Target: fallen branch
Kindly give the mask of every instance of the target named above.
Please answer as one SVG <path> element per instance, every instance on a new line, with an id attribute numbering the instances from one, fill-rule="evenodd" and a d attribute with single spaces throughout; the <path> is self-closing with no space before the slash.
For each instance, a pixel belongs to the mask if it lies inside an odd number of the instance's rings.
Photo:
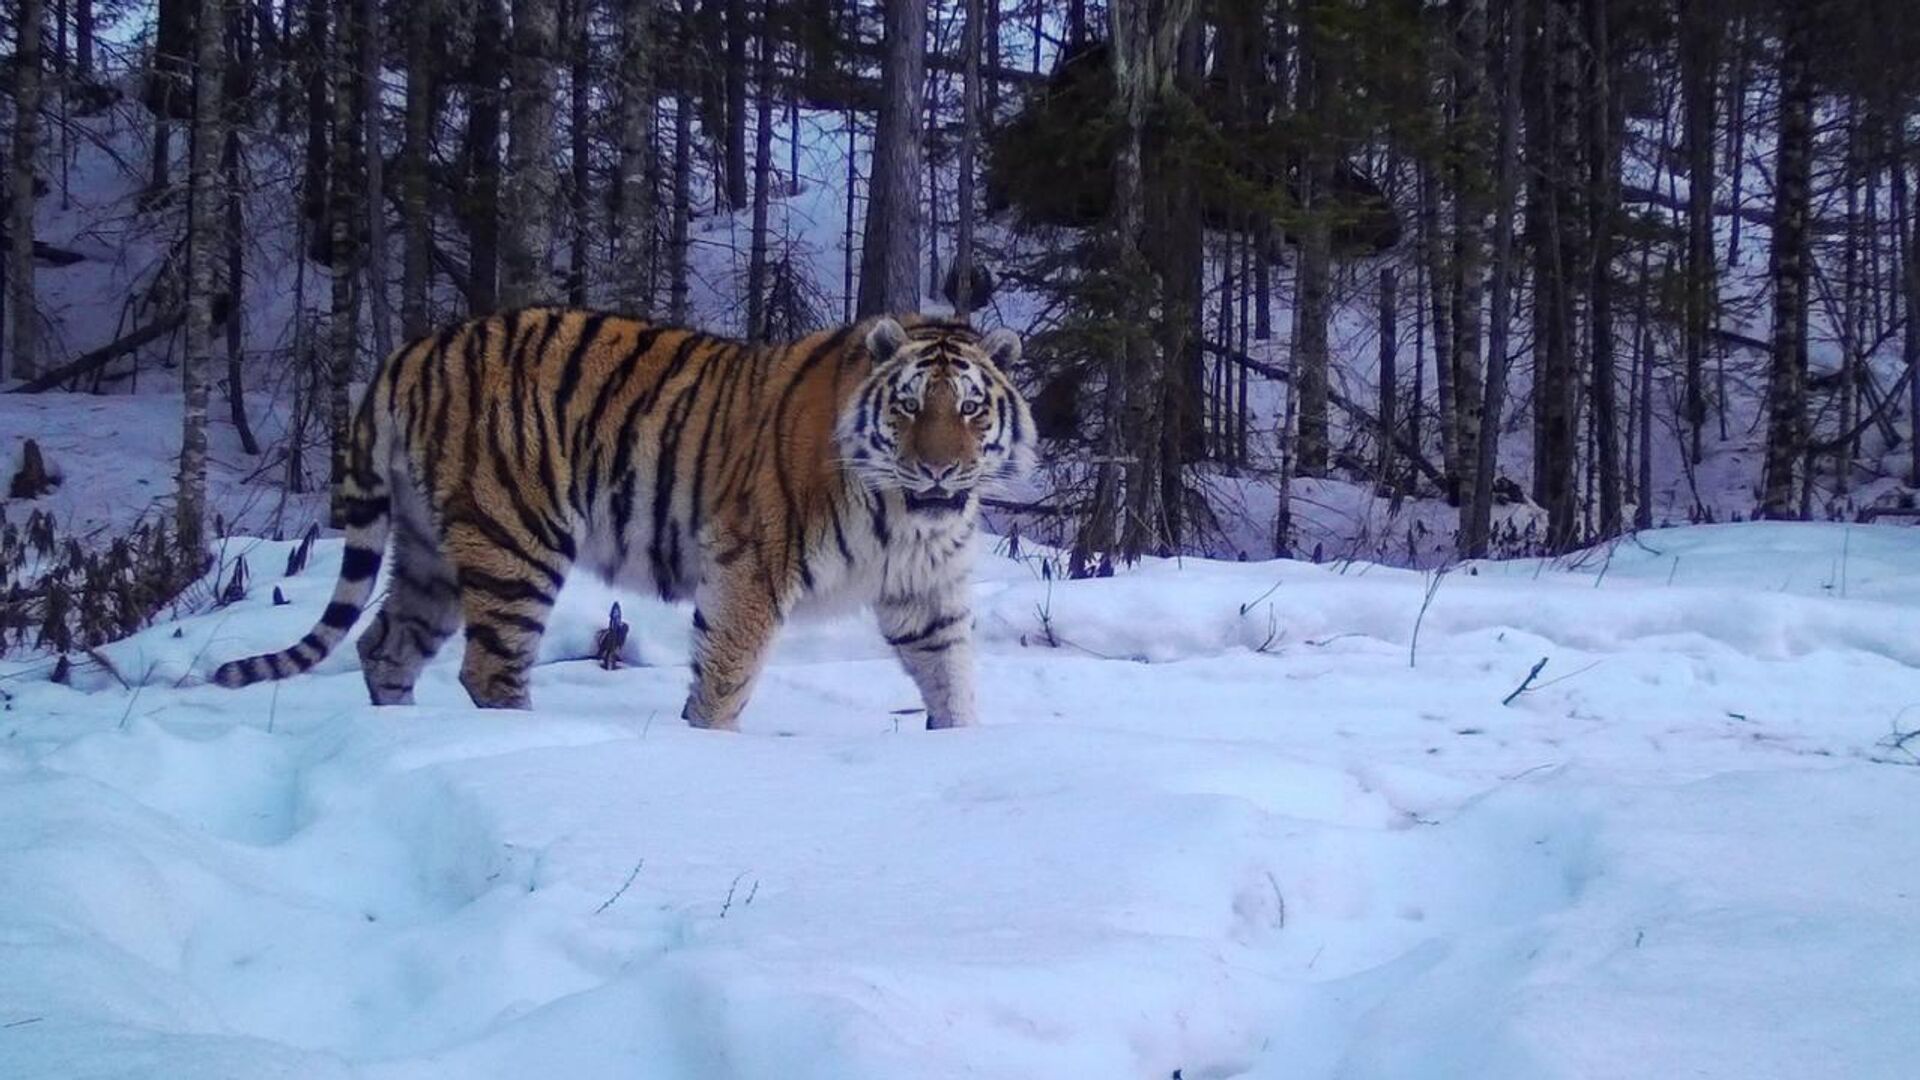
<path id="1" fill-rule="evenodd" d="M 114 360 L 171 333 L 185 323 L 186 309 L 181 308 L 79 358 L 11 389 L 6 393 L 38 393 L 50 390 L 102 367 Z"/>
<path id="2" fill-rule="evenodd" d="M 86 261 L 87 256 L 79 252 L 54 246 L 45 242 L 37 240 L 33 242 L 33 259 L 54 268 L 61 268 Z M 4 245 L 8 242 L 6 232 L 0 229 L 0 245 Z"/>
<path id="3" fill-rule="evenodd" d="M 1253 358 L 1235 350 L 1210 341 L 1202 341 L 1201 346 L 1203 351 L 1220 357 L 1266 377 L 1285 383 L 1291 382 L 1291 373 Z M 1445 491 L 1448 486 L 1445 475 L 1426 458 L 1415 445 L 1396 432 L 1393 438 L 1394 448 L 1408 460 L 1425 476 Z M 1381 425 L 1372 413 L 1337 390 L 1329 388 L 1329 401 L 1349 414 L 1361 427 L 1369 431 L 1377 431 Z"/>

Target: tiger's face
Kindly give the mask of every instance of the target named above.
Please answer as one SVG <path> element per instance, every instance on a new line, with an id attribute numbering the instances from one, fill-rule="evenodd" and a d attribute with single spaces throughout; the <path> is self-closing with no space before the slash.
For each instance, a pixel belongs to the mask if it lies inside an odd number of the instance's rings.
<path id="1" fill-rule="evenodd" d="M 906 329 L 890 317 L 879 319 L 865 339 L 875 366 L 839 420 L 839 442 L 844 461 L 874 490 L 900 490 L 909 510 L 920 514 L 961 513 L 983 487 L 1022 476 L 1032 464 L 1036 436 L 1029 408 L 1002 370 L 1018 358 L 1021 344 L 1014 332 L 1001 328 L 979 337 L 963 325 L 931 322 Z"/>

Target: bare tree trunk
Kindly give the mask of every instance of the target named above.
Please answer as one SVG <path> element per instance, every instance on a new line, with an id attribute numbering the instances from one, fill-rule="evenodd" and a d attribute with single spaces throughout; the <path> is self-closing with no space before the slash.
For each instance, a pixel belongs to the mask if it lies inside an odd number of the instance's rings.
<path id="1" fill-rule="evenodd" d="M 925 212 L 922 231 L 928 242 L 929 254 L 924 295 L 939 296 L 942 270 L 941 248 L 942 220 L 940 214 L 942 204 L 939 184 L 941 163 L 934 153 L 936 146 L 925 136 L 938 131 L 938 109 L 942 79 L 937 73 L 930 79 L 932 92 L 925 96 L 926 113 L 923 131 L 923 174 L 926 181 Z M 944 41 L 944 33 L 939 23 L 935 22 L 932 32 L 936 44 Z"/>
<path id="2" fill-rule="evenodd" d="M 965 0 L 965 26 L 963 36 L 963 122 L 958 162 L 956 241 L 954 256 L 954 311 L 959 318 L 968 319 L 973 307 L 972 282 L 974 271 L 975 159 L 980 123 L 979 98 L 983 0 Z"/>
<path id="3" fill-rule="evenodd" d="M 1776 519 L 1798 518 L 1802 503 L 1796 488 L 1796 468 L 1806 453 L 1806 353 L 1808 250 L 1807 216 L 1810 204 L 1813 87 L 1810 58 L 1813 13 L 1800 4 L 1786 5 L 1780 64 L 1780 115 L 1777 158 L 1776 203 L 1770 268 L 1774 295 L 1771 370 L 1768 394 L 1768 432 L 1763 493 L 1758 515 Z"/>
<path id="4" fill-rule="evenodd" d="M 1920 484 L 1920 214 L 1915 213 L 1909 179 L 1910 166 L 1905 131 L 1907 117 L 1904 110 L 1898 110 L 1888 124 L 1892 170 L 1892 210 L 1898 242 L 1898 287 L 1905 317 L 1902 339 L 1902 358 L 1908 371 L 1909 397 L 1909 484 Z"/>
<path id="5" fill-rule="evenodd" d="M 1537 459 L 1542 502 L 1549 513 L 1547 545 L 1554 552 L 1569 550 L 1578 540 L 1580 518 L 1577 485 L 1578 429 L 1575 306 L 1575 279 L 1582 261 L 1579 257 L 1578 169 L 1585 149 L 1578 116 L 1584 61 L 1579 34 L 1579 0 L 1549 0 L 1545 13 L 1545 41 L 1542 52 L 1547 118 L 1540 136 L 1548 148 L 1540 185 L 1545 228 L 1538 244 L 1541 258 L 1536 277 L 1536 307 L 1541 313 L 1544 336 L 1543 362 L 1536 365 L 1536 399 L 1540 420 L 1540 442 Z"/>
<path id="6" fill-rule="evenodd" d="M 1519 176 L 1518 144 L 1525 47 L 1528 25 L 1525 0 L 1507 0 L 1507 31 L 1500 66 L 1502 84 L 1496 149 L 1495 216 L 1486 370 L 1472 488 L 1463 525 L 1463 554 L 1473 558 L 1485 557 L 1490 549 L 1493 484 L 1497 463 L 1502 407 L 1506 391 L 1508 342 L 1512 313 L 1514 228 Z"/>
<path id="7" fill-rule="evenodd" d="M 489 313 L 500 306 L 500 228 L 503 188 L 499 143 L 504 103 L 502 80 L 508 61 L 504 44 L 505 18 L 501 0 L 474 0 L 474 43 L 469 70 L 470 94 L 466 137 L 470 181 L 464 208 L 470 248 L 468 307 L 473 313 Z"/>
<path id="8" fill-rule="evenodd" d="M 75 8 L 75 65 L 77 73 L 84 79 L 92 75 L 95 46 L 95 20 L 93 0 L 77 0 Z"/>
<path id="9" fill-rule="evenodd" d="M 331 206 L 329 190 L 331 166 L 328 157 L 331 145 L 330 122 L 332 114 L 329 97 L 331 85 L 329 27 L 329 0 L 305 0 L 305 85 L 307 129 L 304 151 L 304 177 L 301 190 L 303 218 L 312 230 L 308 235 L 316 240 L 323 230 L 330 230 L 329 221 Z"/>
<path id="10" fill-rule="evenodd" d="M 1650 289 L 1643 287 L 1640 291 L 1636 321 L 1636 353 L 1639 388 L 1637 419 L 1638 454 L 1637 493 L 1634 528 L 1642 530 L 1653 528 L 1653 501 L 1654 497 L 1652 463 L 1654 351 L 1648 310 Z M 1641 262 L 1641 280 L 1646 283 L 1651 260 L 1651 242 L 1645 242 Z"/>
<path id="11" fill-rule="evenodd" d="M 1592 75 L 1588 87 L 1590 279 L 1590 336 L 1593 436 L 1597 451 L 1595 464 L 1599 489 L 1599 536 L 1611 537 L 1623 528 L 1615 376 L 1615 344 L 1612 311 L 1613 282 L 1612 269 L 1619 162 L 1614 116 L 1609 0 L 1588 0 Z"/>
<path id="12" fill-rule="evenodd" d="M 1420 207 L 1419 230 L 1429 300 L 1443 470 L 1450 477 L 1457 475 L 1458 462 L 1457 431 L 1458 410 L 1454 393 L 1452 347 L 1454 337 L 1451 318 L 1452 305 L 1448 287 L 1452 277 L 1446 242 L 1441 227 L 1440 181 L 1431 163 L 1423 161 L 1417 166 Z M 1416 415 L 1423 402 L 1417 399 L 1411 404 Z"/>
<path id="13" fill-rule="evenodd" d="M 400 164 L 404 236 L 401 332 L 409 341 L 424 336 L 430 327 L 428 298 L 431 276 L 432 218 L 428 170 L 434 135 L 438 78 L 434 30 L 442 0 L 420 0 L 406 20 L 407 83 L 405 140 Z"/>
<path id="14" fill-rule="evenodd" d="M 1716 0 L 1683 0 L 1680 18 L 1680 61 L 1684 119 L 1683 136 L 1688 148 L 1688 238 L 1684 284 L 1685 420 L 1689 434 L 1689 452 L 1695 466 L 1703 460 L 1702 433 L 1707 416 L 1704 388 L 1704 367 L 1710 340 L 1716 278 L 1713 237 L 1715 70 L 1715 44 L 1723 29 L 1715 13 Z"/>
<path id="15" fill-rule="evenodd" d="M 569 187 L 570 245 L 567 281 L 567 302 L 574 307 L 586 307 L 589 252 L 589 196 L 591 183 L 589 129 L 590 57 L 590 9 L 588 0 L 573 0 L 570 21 L 569 124 L 571 167 Z"/>
<path id="16" fill-rule="evenodd" d="M 246 453 L 257 456 L 261 449 L 247 417 L 244 392 L 244 272 L 245 241 L 241 189 L 241 145 L 238 130 L 230 120 L 225 132 L 222 168 L 224 177 L 225 227 L 228 308 L 226 325 L 227 369 L 229 414 Z"/>
<path id="17" fill-rule="evenodd" d="M 675 130 L 671 220 L 670 320 L 683 326 L 689 317 L 689 220 L 691 212 L 691 99 L 685 87 L 687 81 L 683 71 L 675 97 Z"/>
<path id="18" fill-rule="evenodd" d="M 885 6 L 886 33 L 882 73 L 882 105 L 876 134 L 862 253 L 857 314 L 862 317 L 889 312 L 914 312 L 919 306 L 921 134 L 927 6 L 905 0 L 890 0 Z"/>
<path id="19" fill-rule="evenodd" d="M 1394 454 L 1394 441 L 1397 405 L 1397 272 L 1391 265 L 1380 269 L 1378 302 L 1379 318 L 1379 353 L 1378 394 L 1379 426 L 1378 437 L 1380 456 L 1378 470 L 1382 483 L 1390 489 L 1397 489 L 1397 472 Z"/>
<path id="20" fill-rule="evenodd" d="M 558 180 L 551 153 L 554 131 L 557 31 L 556 0 L 512 0 L 512 95 L 509 108 L 509 136 L 506 171 L 501 190 L 501 304 L 513 308 L 552 302 L 556 293 L 549 260 Z"/>
<path id="21" fill-rule="evenodd" d="M 388 293 L 391 265 L 387 235 L 387 212 L 384 181 L 382 82 L 381 77 L 381 12 L 378 0 L 361 0 L 360 25 L 360 62 L 365 184 L 364 203 L 367 215 L 367 254 L 365 268 L 376 355 L 384 357 L 394 350 L 394 338 Z"/>
<path id="22" fill-rule="evenodd" d="M 206 562 L 206 480 L 208 441 L 207 426 L 212 362 L 212 305 L 220 248 L 219 238 L 223 201 L 221 189 L 223 36 L 225 10 L 223 0 L 198 0 L 194 39 L 193 116 L 190 155 L 188 245 L 188 309 L 184 355 L 181 370 L 184 403 L 182 448 L 179 467 L 175 530 L 181 551 L 195 572 Z"/>
<path id="23" fill-rule="evenodd" d="M 987 55 L 987 72 L 982 90 L 984 94 L 982 127 L 990 129 L 997 123 L 1000 109 L 1000 73 L 1002 69 L 1001 24 L 1000 0 L 984 0 L 983 6 L 974 10 L 984 18 L 985 44 Z"/>
<path id="24" fill-rule="evenodd" d="M 1145 313 L 1136 309 L 1102 313 L 1113 323 L 1116 340 L 1103 381 L 1101 454 L 1096 463 L 1093 502 L 1073 547 L 1069 573 L 1080 577 L 1092 572 L 1095 557 L 1118 553 L 1124 559 L 1137 558 L 1151 543 L 1160 523 L 1143 514 L 1160 503 L 1162 473 L 1159 467 L 1162 375 Z M 1106 236 L 1106 269 L 1123 289 L 1151 288 L 1154 280 L 1141 244 L 1146 218 L 1145 134 L 1149 107 L 1173 76 L 1180 42 L 1192 7 L 1191 0 L 1172 0 L 1152 19 L 1149 0 L 1115 0 L 1109 5 L 1115 93 L 1110 115 L 1121 137 L 1115 159 L 1113 206 Z"/>
<path id="25" fill-rule="evenodd" d="M 167 197 L 171 190 L 172 136 L 175 120 L 191 113 L 190 72 L 194 47 L 192 26 L 196 0 L 156 0 L 152 66 L 147 102 L 155 118 L 151 162 L 151 177 L 143 203 L 149 205 Z M 23 25 L 30 18 L 37 28 L 44 20 L 45 0 L 22 0 L 20 18 Z M 38 101 L 38 76 L 43 64 L 37 61 L 32 67 L 34 86 L 20 85 L 18 93 L 32 93 Z M 32 39 L 30 47 L 35 57 L 39 56 L 41 32 L 19 36 Z"/>
<path id="26" fill-rule="evenodd" d="M 724 81 L 726 115 L 724 136 L 726 148 L 723 193 L 728 209 L 737 210 L 746 206 L 749 199 L 746 144 L 747 118 L 747 78 L 748 6 L 745 0 L 726 0 L 725 18 L 726 30 Z"/>
<path id="27" fill-rule="evenodd" d="M 772 82 L 774 74 L 770 33 L 764 24 L 758 39 L 758 84 L 756 88 L 756 118 L 752 200 L 752 222 L 747 287 L 747 338 L 755 342 L 765 341 L 768 335 L 767 319 L 768 227 L 772 164 Z"/>
<path id="28" fill-rule="evenodd" d="M 357 199 L 361 188 L 358 108 L 360 84 L 355 37 L 359 0 L 335 0 L 332 68 L 335 77 L 330 192 L 331 314 L 329 404 L 331 463 L 330 525 L 343 528 L 345 519 L 341 485 L 347 471 L 347 450 L 350 440 L 350 387 L 357 358 L 358 283 L 361 254 L 357 240 L 362 210 Z"/>
<path id="29" fill-rule="evenodd" d="M 1857 94 L 1847 100 L 1845 148 L 1841 179 L 1844 205 L 1845 229 L 1842 244 L 1841 304 L 1839 333 L 1840 359 L 1838 400 L 1840 436 L 1832 452 L 1836 494 L 1845 495 L 1850 487 L 1855 438 L 1850 435 L 1854 428 L 1866 330 L 1865 301 L 1860 249 L 1863 242 L 1859 188 L 1864 165 L 1862 105 Z"/>
<path id="30" fill-rule="evenodd" d="M 1299 397 L 1298 436 L 1294 466 L 1299 476 L 1316 477 L 1326 474 L 1329 456 L 1328 292 L 1331 269 L 1331 208 L 1329 200 L 1333 167 L 1330 150 L 1322 144 L 1328 135 L 1330 87 L 1328 51 L 1320 33 L 1322 21 L 1315 2 L 1302 1 L 1299 51 L 1301 110 L 1318 133 L 1306 152 L 1304 166 L 1304 226 L 1300 245 L 1294 335 L 1294 358 Z"/>
<path id="31" fill-rule="evenodd" d="M 1484 80 L 1488 26 L 1486 0 L 1456 0 L 1459 18 L 1456 76 L 1457 98 L 1456 138 L 1458 161 L 1454 209 L 1454 271 L 1459 288 L 1454 298 L 1454 378 L 1451 386 L 1456 408 L 1457 469 L 1450 469 L 1451 496 L 1466 514 L 1467 497 L 1476 476 L 1483 408 L 1481 309 L 1485 271 L 1485 225 L 1487 213 L 1487 138 L 1490 127 Z"/>
<path id="32" fill-rule="evenodd" d="M 621 308 L 646 316 L 652 309 L 654 185 L 649 166 L 649 149 L 653 140 L 654 87 L 653 73 L 654 33 L 654 0 L 628 0 L 621 13 L 622 46 L 619 67 L 619 153 L 614 190 L 613 236 L 616 252 L 615 296 Z"/>
<path id="33" fill-rule="evenodd" d="M 1739 267 L 1741 260 L 1741 235 L 1743 220 L 1743 189 L 1745 154 L 1746 99 L 1749 74 L 1749 50 L 1745 16 L 1740 16 L 1732 25 L 1734 53 L 1733 72 L 1727 105 L 1731 127 L 1727 169 L 1731 186 L 1730 202 L 1734 212 L 1730 217 L 1727 260 L 1730 267 Z M 1724 418 L 1724 400 L 1721 409 Z"/>
<path id="34" fill-rule="evenodd" d="M 45 0 L 19 0 L 17 38 L 13 65 L 14 89 L 14 125 L 9 177 L 7 300 L 11 318 L 11 374 L 17 379 L 30 379 L 39 373 L 38 321 L 33 253 L 35 196 L 33 187 L 38 165 L 41 98 L 41 40 Z"/>

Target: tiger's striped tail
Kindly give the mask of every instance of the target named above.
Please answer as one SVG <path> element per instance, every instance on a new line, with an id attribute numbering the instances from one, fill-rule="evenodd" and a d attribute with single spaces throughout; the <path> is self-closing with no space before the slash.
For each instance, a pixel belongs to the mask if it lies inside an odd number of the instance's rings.
<path id="1" fill-rule="evenodd" d="M 213 681 L 225 687 L 236 688 L 304 673 L 326 657 L 346 636 L 361 615 L 371 596 L 384 555 L 391 525 L 391 491 L 389 473 L 389 424 L 384 409 L 374 408 L 381 381 L 376 379 L 354 421 L 352 460 L 339 489 L 344 510 L 346 543 L 341 570 L 330 602 L 315 627 L 288 649 L 224 663 L 214 672 Z"/>

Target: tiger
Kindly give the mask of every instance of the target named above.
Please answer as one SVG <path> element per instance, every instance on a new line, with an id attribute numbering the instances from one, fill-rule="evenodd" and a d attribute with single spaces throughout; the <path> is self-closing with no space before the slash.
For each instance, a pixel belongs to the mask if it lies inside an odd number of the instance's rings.
<path id="1" fill-rule="evenodd" d="M 333 596 L 314 628 L 289 649 L 221 664 L 213 681 L 232 688 L 304 673 L 332 651 L 361 618 L 392 538 L 393 564 L 384 601 L 356 647 L 374 705 L 411 705 L 420 671 L 457 628 L 466 629 L 459 681 L 478 708 L 530 709 L 529 674 L 556 598 L 572 569 L 581 566 L 610 583 L 692 603 L 691 685 L 681 716 L 695 727 L 734 730 L 778 630 L 796 612 L 867 607 L 919 692 L 930 730 L 976 723 L 969 579 L 983 495 L 1027 473 L 1036 453 L 1035 423 L 1007 371 L 1021 356 L 1020 337 L 1004 327 L 981 335 L 965 322 L 920 315 L 877 317 L 782 344 L 753 344 L 622 315 L 571 308 L 528 308 L 466 320 L 395 350 L 380 366 L 353 416 L 335 499 L 347 542 Z"/>

